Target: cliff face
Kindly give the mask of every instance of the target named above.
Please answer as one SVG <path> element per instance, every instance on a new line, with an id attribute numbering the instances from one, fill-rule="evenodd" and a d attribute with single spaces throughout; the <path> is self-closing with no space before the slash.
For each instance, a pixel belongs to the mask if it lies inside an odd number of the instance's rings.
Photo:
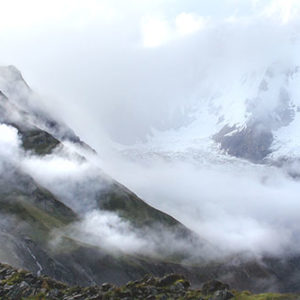
<path id="1" fill-rule="evenodd" d="M 276 158 L 287 155 L 292 152 L 289 147 L 294 148 L 291 142 L 288 146 L 287 137 L 285 131 L 292 133 L 296 126 L 299 114 L 298 98 L 292 94 L 296 92 L 292 87 L 295 82 L 298 82 L 299 70 L 298 66 L 293 69 L 283 71 L 275 65 L 266 70 L 261 79 L 257 87 L 256 96 L 249 99 L 237 99 L 245 104 L 244 118 L 243 122 L 234 124 L 226 123 L 214 136 L 214 140 L 229 154 L 233 156 L 246 159 L 256 163 L 262 163 L 268 156 Z M 298 144 L 296 140 L 292 142 Z"/>
<path id="2" fill-rule="evenodd" d="M 256 163 L 262 163 L 267 156 L 267 155 L 271 153 L 271 147 L 273 140 L 273 133 L 269 129 L 265 127 L 260 124 L 254 124 L 244 128 L 240 128 L 225 126 L 214 136 L 214 140 L 220 144 L 221 148 L 225 151 L 230 155 L 240 158 L 246 159 Z"/>

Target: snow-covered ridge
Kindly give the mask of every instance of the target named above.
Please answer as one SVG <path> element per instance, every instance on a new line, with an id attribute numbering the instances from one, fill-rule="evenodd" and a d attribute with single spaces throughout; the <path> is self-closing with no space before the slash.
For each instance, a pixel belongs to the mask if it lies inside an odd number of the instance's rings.
<path id="1" fill-rule="evenodd" d="M 214 156 L 221 152 L 259 162 L 264 159 L 277 159 L 281 157 L 300 157 L 300 135 L 299 131 L 300 125 L 300 66 L 277 62 L 266 68 L 256 72 L 250 72 L 245 74 L 228 86 L 219 90 L 217 84 L 208 80 L 198 88 L 208 87 L 206 93 L 189 102 L 189 106 L 183 113 L 186 121 L 183 125 L 165 130 L 159 130 L 153 129 L 146 142 L 137 144 L 133 147 L 135 152 L 139 149 L 145 153 L 145 149 L 149 152 L 190 152 L 190 148 L 211 153 L 213 148 Z"/>

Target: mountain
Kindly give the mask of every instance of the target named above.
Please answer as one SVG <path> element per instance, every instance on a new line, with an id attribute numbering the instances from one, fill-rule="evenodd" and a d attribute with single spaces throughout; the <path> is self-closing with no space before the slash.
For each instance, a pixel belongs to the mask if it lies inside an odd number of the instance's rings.
<path id="1" fill-rule="evenodd" d="M 251 65 L 246 69 L 240 69 L 230 65 L 230 61 L 223 68 L 228 71 L 227 77 L 213 71 L 207 71 L 207 77 L 192 86 L 192 95 L 186 98 L 184 104 L 177 104 L 170 108 L 170 113 L 165 117 L 171 121 L 162 129 L 154 123 L 152 131 L 148 136 L 146 141 L 133 146 L 140 152 L 145 149 L 153 149 L 157 152 L 188 151 L 192 149 L 199 152 L 205 152 L 207 156 L 213 148 L 215 157 L 221 152 L 231 156 L 248 160 L 255 163 L 272 163 L 285 160 L 296 160 L 300 155 L 299 150 L 300 140 L 298 132 L 300 116 L 299 88 L 300 70 L 299 65 L 291 59 L 290 61 L 277 61 L 271 64 Z M 291 41 L 291 48 L 295 47 Z"/>
<path id="2" fill-rule="evenodd" d="M 144 258 L 142 254 L 130 256 L 122 251 L 115 253 L 114 248 L 110 251 L 69 237 L 66 232 L 54 246 L 50 243 L 56 231 L 63 231 L 69 224 L 80 222 L 84 215 L 81 210 L 74 211 L 72 207 L 68 207 L 68 199 L 55 194 L 43 186 L 22 168 L 20 161 L 14 161 L 6 157 L 2 157 L 3 162 L 1 166 L 2 173 L 0 190 L 1 200 L 0 212 L 2 216 L 0 236 L 2 246 L 0 254 L 0 259 L 18 267 L 24 267 L 40 274 L 45 273 L 59 280 L 75 284 L 88 284 L 105 281 L 109 279 L 114 282 L 123 282 L 149 272 L 161 274 L 176 268 L 182 269 L 180 265 L 164 262 L 159 258 Z M 64 155 L 67 148 L 66 143 L 71 143 L 95 156 L 95 151 L 80 140 L 66 125 L 54 119 L 40 108 L 36 107 L 31 102 L 35 96 L 23 79 L 19 71 L 12 67 L 1 67 L 1 124 L 16 131 L 20 140 L 20 150 L 24 159 L 27 155 L 39 158 Z M 109 177 L 97 168 L 94 175 L 88 179 L 93 181 L 92 196 L 89 200 L 93 209 L 112 212 L 129 222 L 133 228 L 142 228 L 150 231 L 152 227 L 159 226 L 161 230 L 168 232 L 177 238 L 201 245 L 201 239 L 172 217 L 150 206 L 122 185 Z M 81 154 L 76 154 L 76 160 L 79 164 L 87 161 Z M 78 196 L 79 191 L 75 188 L 69 192 L 72 198 Z M 179 254 L 170 250 L 167 255 L 173 256 Z M 162 236 L 157 235 L 157 243 L 161 242 Z M 83 180 L 83 185 L 88 183 Z"/>
<path id="3" fill-rule="evenodd" d="M 223 255 L 218 247 L 206 240 L 166 213 L 152 207 L 123 185 L 108 176 L 98 166 L 96 152 L 82 141 L 69 127 L 46 112 L 38 103 L 38 98 L 25 82 L 21 74 L 15 67 L 0 67 L 0 129 L 1 133 L 0 144 L 0 261 L 8 263 L 16 267 L 28 269 L 38 275 L 46 275 L 70 284 L 83 286 L 97 284 L 109 281 L 115 284 L 123 284 L 129 280 L 135 280 L 148 273 L 161 276 L 167 273 L 183 273 L 195 287 L 210 279 L 223 279 L 236 288 L 249 289 L 256 291 L 272 290 L 287 291 L 300 291 L 299 274 L 300 258 L 288 255 L 283 258 L 269 256 L 259 257 L 243 255 Z M 289 110 L 290 104 L 283 104 L 281 125 L 296 117 Z M 228 125 L 215 139 L 223 143 L 224 137 L 229 133 L 234 136 L 232 127 Z M 259 160 L 270 151 L 268 139 L 262 138 L 266 143 L 263 154 L 259 154 Z M 261 120 L 250 121 L 249 116 L 248 128 L 266 121 Z M 251 136 L 252 129 L 244 129 L 246 135 Z M 243 136 L 242 129 L 238 129 L 238 134 Z M 274 125 L 270 130 L 280 125 Z"/>
<path id="4" fill-rule="evenodd" d="M 276 64 L 267 69 L 260 79 L 256 88 L 256 96 L 250 99 L 245 99 L 245 118 L 243 123 L 235 124 L 231 126 L 227 124 L 214 136 L 215 140 L 220 143 L 221 147 L 231 155 L 248 159 L 255 162 L 262 162 L 267 156 L 278 158 L 281 156 L 294 155 L 298 155 L 298 152 L 290 153 L 294 147 L 294 143 L 299 144 L 298 139 L 287 142 L 286 138 L 293 135 L 299 119 L 299 105 L 297 96 L 297 92 L 294 87 L 299 78 L 299 66 L 292 68 L 284 67 Z"/>

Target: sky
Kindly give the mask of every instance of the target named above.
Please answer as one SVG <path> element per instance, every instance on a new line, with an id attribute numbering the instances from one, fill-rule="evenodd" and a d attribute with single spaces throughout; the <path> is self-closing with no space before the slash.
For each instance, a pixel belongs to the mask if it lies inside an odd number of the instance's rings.
<path id="1" fill-rule="evenodd" d="M 41 95 L 41 101 L 66 122 L 85 140 L 99 150 L 102 144 L 112 140 L 119 143 L 132 144 L 147 137 L 153 128 L 167 129 L 175 126 L 183 120 L 176 120 L 176 111 L 198 92 L 198 85 L 207 74 L 205 70 L 213 69 L 212 77 L 229 66 L 224 63 L 239 65 L 246 62 L 251 52 L 254 61 L 265 60 L 266 56 L 280 56 L 283 43 L 279 40 L 286 36 L 287 26 L 297 20 L 300 5 L 296 0 L 220 0 L 204 1 L 148 0 L 108 1 L 104 0 L 22 1 L 12 1 L 0 1 L 2 12 L 0 22 L 0 65 L 14 65 L 20 70 L 32 89 Z"/>

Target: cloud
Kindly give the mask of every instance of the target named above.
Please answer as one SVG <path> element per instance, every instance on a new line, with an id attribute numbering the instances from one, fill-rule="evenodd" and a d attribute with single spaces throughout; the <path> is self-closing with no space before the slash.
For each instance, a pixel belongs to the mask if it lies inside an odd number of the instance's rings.
<path id="1" fill-rule="evenodd" d="M 47 157 L 30 156 L 26 156 L 20 163 L 23 170 L 30 175 L 40 184 L 51 191 L 57 198 L 79 214 L 83 215 L 93 209 L 97 208 L 96 198 L 98 194 L 111 181 L 95 166 L 91 165 L 88 161 L 84 160 L 75 153 L 67 148 L 59 149 L 53 154 L 45 156 Z"/>
<path id="2" fill-rule="evenodd" d="M 207 18 L 202 17 L 195 14 L 189 13 L 181 13 L 176 16 L 174 20 L 168 20 L 165 18 L 151 17 L 147 17 L 143 18 L 141 27 L 143 44 L 144 47 L 157 47 L 167 43 L 173 40 L 179 39 L 184 36 L 191 34 L 199 30 L 204 29 L 208 22 Z"/>
<path id="3" fill-rule="evenodd" d="M 297 198 L 299 191 L 299 182 L 292 179 L 282 170 L 273 167 L 255 165 L 235 159 L 228 160 L 224 157 L 214 161 L 209 161 L 209 156 L 204 153 L 198 153 L 199 157 L 193 158 L 187 154 L 181 158 L 179 153 L 175 156 L 171 151 L 166 159 L 160 158 L 160 154 L 154 155 L 146 152 L 135 157 L 135 161 L 116 161 L 114 165 L 107 163 L 106 168 L 111 175 L 122 182 L 150 204 L 157 208 L 170 214 L 197 233 L 201 237 L 209 241 L 216 249 L 220 249 L 224 255 L 233 253 L 248 252 L 258 256 L 267 254 L 276 255 L 291 253 L 298 253 L 299 235 L 297 224 L 299 205 Z"/>
<path id="4" fill-rule="evenodd" d="M 20 144 L 20 139 L 18 135 L 18 131 L 14 127 L 6 125 L 7 124 L 0 124 L 0 156 L 1 162 L 15 162 L 18 160 L 20 152 L 19 148 Z"/>
<path id="5" fill-rule="evenodd" d="M 277 16 L 267 17 L 261 13 L 276 1 L 259 1 L 254 7 L 252 1 L 225 1 L 222 5 L 216 0 L 207 2 L 191 1 L 130 1 L 125 4 L 123 1 L 80 1 L 46 1 L 43 5 L 32 0 L 25 5 L 22 1 L 15 1 L 10 4 L 2 5 L 5 17 L 0 33 L 1 48 L 0 53 L 2 63 L 15 65 L 19 67 L 32 88 L 43 95 L 47 95 L 44 100 L 49 109 L 66 121 L 76 132 L 99 151 L 104 148 L 108 137 L 115 141 L 123 143 L 132 143 L 150 136 L 153 128 L 160 129 L 176 128 L 187 122 L 188 115 L 181 112 L 193 110 L 195 103 L 203 97 L 213 97 L 225 88 L 228 98 L 247 97 L 249 92 L 243 89 L 237 94 L 227 90 L 250 74 L 263 72 L 267 66 L 278 60 L 295 60 L 297 55 L 293 51 L 288 41 L 297 34 L 297 17 L 293 18 L 283 27 Z M 14 13 L 13 7 L 18 7 L 23 12 L 19 19 Z M 151 48 L 143 47 L 143 43 L 157 45 Z M 12 31 L 9 22 L 16 25 L 17 30 Z M 234 23 L 227 22 L 230 17 L 235 19 Z M 25 27 L 26 22 L 35 22 Z"/>
<path id="6" fill-rule="evenodd" d="M 219 257 L 223 257 L 218 250 L 214 248 L 208 243 L 203 243 L 195 238 L 185 237 L 179 234 L 174 230 L 162 226 L 158 224 L 154 227 L 149 228 L 139 228 L 133 225 L 128 221 L 111 212 L 100 210 L 93 210 L 85 214 L 86 215 L 79 221 L 71 224 L 61 230 L 56 230 L 52 232 L 52 238 L 49 242 L 52 247 L 57 247 L 61 242 L 63 236 L 68 236 L 72 238 L 115 254 L 132 254 L 153 257 L 161 259 L 171 259 L 176 258 L 176 261 L 181 260 L 186 263 L 196 262 L 198 263 Z"/>
<path id="7" fill-rule="evenodd" d="M 93 0 L 81 1 L 72 1 L 68 0 L 58 1 L 46 1 L 42 4 L 40 1 L 34 0 L 29 0 L 26 4 L 22 1 L 18 0 L 13 0 L 9 2 L 1 1 L 3 11 L 3 16 L 0 21 L 0 32 L 9 32 L 14 33 L 20 30 L 24 33 L 28 32 L 28 30 L 33 31 L 36 26 L 57 29 L 62 23 L 67 27 L 76 29 L 80 29 L 85 27 L 88 21 L 101 17 L 103 21 L 108 20 L 114 16 L 114 11 L 113 7 L 108 5 L 108 1 L 97 1 Z M 41 28 L 36 30 L 39 32 Z"/>
<path id="8" fill-rule="evenodd" d="M 200 16 L 190 13 L 182 13 L 177 16 L 175 21 L 176 25 L 177 32 L 182 36 L 193 33 L 199 30 L 204 29 L 207 22 L 208 21 L 204 18 Z"/>
<path id="9" fill-rule="evenodd" d="M 135 164 L 123 159 L 117 160 L 112 146 L 148 141 L 160 141 L 158 147 L 173 140 L 179 141 L 179 148 L 186 148 L 183 141 L 209 137 L 218 126 L 217 112 L 224 112 L 223 118 L 232 124 L 244 121 L 247 116 L 247 100 L 258 98 L 257 89 L 270 66 L 277 66 L 282 74 L 299 64 L 299 18 L 298 1 L 226 1 L 221 6 L 219 1 L 152 1 L 47 1 L 3 2 L 0 35 L 1 46 L 0 55 L 3 63 L 17 65 L 23 72 L 33 89 L 47 96 L 44 104 L 54 113 L 65 120 L 78 134 L 101 154 L 100 165 L 154 206 L 170 213 L 204 237 L 227 252 L 244 251 L 280 253 L 298 243 L 297 213 L 298 209 L 298 183 L 276 169 L 269 167 L 260 167 L 227 160 L 215 163 L 199 164 L 217 153 L 206 153 L 203 159 L 200 151 L 193 154 L 187 152 L 184 162 L 174 161 L 167 151 L 177 158 L 181 154 L 170 148 L 155 154 L 156 144 L 142 144 L 153 157 L 164 156 L 170 163 L 150 159 Z M 51 190 L 64 202 L 81 214 L 89 213 L 83 223 L 84 233 L 91 232 L 99 241 L 103 238 L 107 244 L 116 245 L 124 239 L 122 231 L 131 229 L 115 216 L 101 215 L 95 212 L 95 193 L 101 186 L 95 168 L 88 163 L 56 153 L 45 158 L 25 157 L 21 166 L 43 185 Z M 3 146 L 0 150 L 4 158 L 16 152 L 15 141 L 16 131 L 3 127 Z M 126 249 L 143 247 L 144 243 L 138 236 L 129 234 Z M 260 106 L 264 112 L 275 105 L 278 99 L 270 94 Z M 291 97 L 298 101 L 298 78 L 293 76 Z M 275 92 L 286 83 L 286 77 L 274 78 Z M 198 160 L 190 162 L 190 154 Z M 99 233 L 91 229 L 100 226 Z M 202 107 L 209 108 L 207 114 Z"/>
<path id="10" fill-rule="evenodd" d="M 275 18 L 280 20 L 283 24 L 287 24 L 289 22 L 294 20 L 299 17 L 300 10 L 300 6 L 299 1 L 295 0 L 274 0 L 264 7 L 263 14 L 264 15 L 269 18 Z"/>
<path id="11" fill-rule="evenodd" d="M 146 238 L 138 235 L 136 229 L 131 226 L 130 223 L 119 217 L 113 213 L 98 210 L 94 210 L 89 212 L 84 216 L 82 221 L 70 225 L 61 232 L 53 232 L 54 239 L 51 243 L 58 243 L 61 234 L 69 236 L 73 238 L 108 251 L 118 253 L 122 252 L 125 253 L 141 253 L 143 248 L 144 252 L 147 248 L 149 254 L 153 249 L 150 250 L 154 245 L 149 245 Z"/>
<path id="12" fill-rule="evenodd" d="M 148 18 L 144 20 L 142 24 L 143 44 L 146 47 L 154 47 L 159 46 L 163 43 L 169 40 L 171 35 L 171 30 L 167 21 L 155 18 Z"/>

